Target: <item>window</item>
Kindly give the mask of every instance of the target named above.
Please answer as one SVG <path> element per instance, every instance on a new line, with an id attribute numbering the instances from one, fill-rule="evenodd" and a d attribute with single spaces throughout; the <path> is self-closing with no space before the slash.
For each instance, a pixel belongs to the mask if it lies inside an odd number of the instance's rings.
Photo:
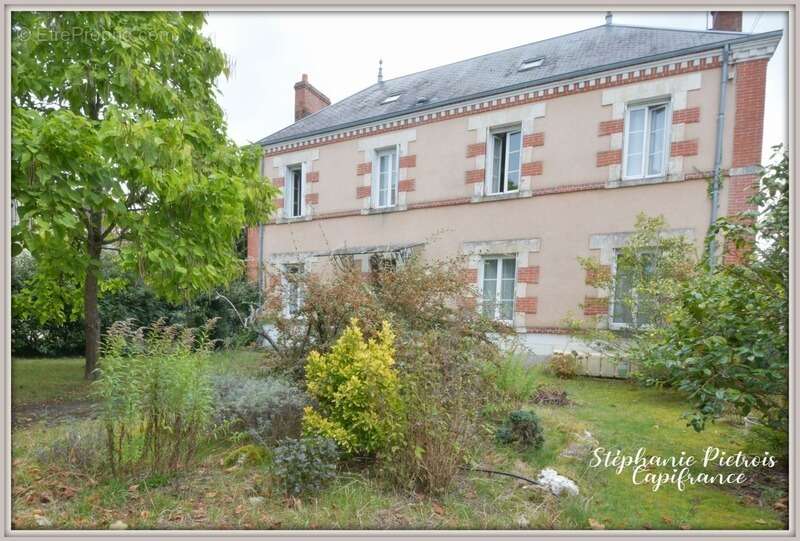
<path id="1" fill-rule="evenodd" d="M 289 264 L 284 266 L 284 284 L 285 306 L 287 314 L 291 316 L 297 314 L 302 306 L 303 300 L 303 296 L 301 280 L 304 270 L 304 264 Z"/>
<path id="2" fill-rule="evenodd" d="M 485 315 L 500 320 L 509 321 L 513 320 L 516 278 L 516 257 L 488 257 L 483 260 L 482 299 L 482 310 Z"/>
<path id="3" fill-rule="evenodd" d="M 287 217 L 299 217 L 303 215 L 303 178 L 302 167 L 298 165 L 287 167 L 287 172 L 285 186 L 284 190 L 285 194 L 284 200 L 285 210 Z"/>
<path id="4" fill-rule="evenodd" d="M 373 206 L 377 208 L 385 208 L 395 206 L 397 201 L 398 154 L 396 146 L 389 148 L 376 151 L 375 160 L 373 186 L 374 197 L 373 198 Z"/>
<path id="5" fill-rule="evenodd" d="M 612 323 L 618 327 L 639 327 L 652 324 L 653 300 L 638 290 L 637 286 L 645 285 L 654 273 L 656 253 L 643 253 L 641 264 L 633 265 L 627 264 L 620 257 L 619 250 L 615 254 L 614 277 L 614 286 L 612 304 Z M 642 276 L 637 276 L 638 272 Z"/>
<path id="6" fill-rule="evenodd" d="M 542 65 L 544 59 L 542 56 L 537 58 L 528 59 L 522 61 L 517 71 L 525 71 Z"/>
<path id="7" fill-rule="evenodd" d="M 401 94 L 395 94 L 397 95 L 392 95 L 385 98 L 382 102 L 382 104 L 386 104 L 391 103 L 399 99 L 400 95 Z"/>
<path id="8" fill-rule="evenodd" d="M 628 107 L 625 125 L 626 132 L 625 149 L 625 178 L 636 178 L 655 177 L 664 175 L 667 155 L 668 103 L 641 105 Z"/>
<path id="9" fill-rule="evenodd" d="M 521 154 L 521 131 L 519 127 L 510 129 L 493 131 L 490 135 L 491 148 L 490 153 L 492 161 L 491 166 L 491 175 L 488 188 L 489 194 L 499 194 L 511 192 L 518 190 L 519 186 Z"/>

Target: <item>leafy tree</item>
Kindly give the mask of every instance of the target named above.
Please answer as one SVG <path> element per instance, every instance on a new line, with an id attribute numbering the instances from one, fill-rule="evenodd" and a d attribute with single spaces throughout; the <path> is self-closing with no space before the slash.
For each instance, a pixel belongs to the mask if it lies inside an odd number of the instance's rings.
<path id="1" fill-rule="evenodd" d="M 223 113 L 216 101 L 216 78 L 228 74 L 227 59 L 200 31 L 205 19 L 201 13 L 70 12 L 14 12 L 12 22 L 12 196 L 18 203 L 20 222 L 11 234 L 15 253 L 27 248 L 37 261 L 37 273 L 15 306 L 44 320 L 62 321 L 68 317 L 65 306 L 84 313 L 86 336 L 86 377 L 92 377 L 100 348 L 98 294 L 101 286 L 100 257 L 104 250 L 117 250 L 127 268 L 136 270 L 157 293 L 172 301 L 185 299 L 231 279 L 242 270 L 234 248 L 242 228 L 271 213 L 274 188 L 259 177 L 257 148 L 239 148 L 227 138 Z"/>
<path id="2" fill-rule="evenodd" d="M 744 416 L 754 413 L 770 428 L 784 432 L 788 430 L 789 295 L 789 200 L 788 155 L 776 147 L 778 160 L 765 167 L 758 192 L 752 200 L 754 210 L 719 220 L 712 229 L 711 235 L 723 234 L 728 248 L 740 257 L 734 262 L 716 267 L 713 272 L 702 273 L 683 287 L 668 326 L 647 359 L 651 383 L 666 383 L 684 391 L 690 396 L 693 409 L 689 416 L 691 426 L 701 431 L 707 423 L 730 409 Z"/>

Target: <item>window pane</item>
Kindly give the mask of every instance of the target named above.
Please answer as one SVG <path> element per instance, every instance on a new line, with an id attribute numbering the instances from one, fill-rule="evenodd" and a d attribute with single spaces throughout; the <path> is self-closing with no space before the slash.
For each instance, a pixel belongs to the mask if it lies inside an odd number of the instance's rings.
<path id="1" fill-rule="evenodd" d="M 631 309 L 632 300 L 631 283 L 631 278 L 629 270 L 623 264 L 618 258 L 616 272 L 614 279 L 613 322 L 618 323 L 631 324 L 633 320 Z"/>
<path id="2" fill-rule="evenodd" d="M 517 131 L 508 134 L 508 171 L 506 187 L 506 192 L 518 189 L 520 170 L 521 148 L 521 132 Z"/>
<path id="3" fill-rule="evenodd" d="M 390 169 L 390 187 L 389 185 L 390 199 L 389 204 L 393 206 L 396 204 L 397 194 L 397 176 L 398 172 L 395 166 L 397 162 L 396 158 L 396 154 L 394 152 L 389 155 Z"/>
<path id="4" fill-rule="evenodd" d="M 493 156 L 491 193 L 497 193 L 501 190 L 503 173 L 503 159 L 505 151 L 505 138 L 503 134 L 493 135 Z"/>
<path id="5" fill-rule="evenodd" d="M 483 289 L 483 313 L 490 317 L 494 317 L 495 313 L 495 306 L 497 291 L 497 281 L 498 259 L 486 259 L 484 262 Z"/>
<path id="6" fill-rule="evenodd" d="M 645 109 L 637 109 L 629 111 L 629 116 L 628 137 L 626 151 L 627 155 L 626 172 L 626 176 L 636 176 L 642 174 L 644 137 Z"/>
<path id="7" fill-rule="evenodd" d="M 292 173 L 292 182 L 293 186 L 292 191 L 292 216 L 301 216 L 302 207 L 301 209 L 302 201 L 302 175 L 300 169 L 295 169 Z"/>
<path id="8" fill-rule="evenodd" d="M 515 296 L 515 285 L 516 263 L 516 259 L 504 259 L 502 269 L 501 296 L 500 315 L 501 319 L 508 320 L 513 319 L 513 308 Z"/>
<path id="9" fill-rule="evenodd" d="M 658 107 L 650 109 L 649 130 L 648 167 L 648 175 L 662 174 L 664 165 L 665 129 L 666 109 L 663 105 Z"/>

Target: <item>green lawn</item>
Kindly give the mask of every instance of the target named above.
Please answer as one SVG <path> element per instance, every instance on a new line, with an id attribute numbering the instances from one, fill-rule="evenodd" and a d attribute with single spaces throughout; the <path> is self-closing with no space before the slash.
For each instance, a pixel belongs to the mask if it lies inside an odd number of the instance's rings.
<path id="1" fill-rule="evenodd" d="M 733 491 L 711 486 L 690 486 L 682 493 L 670 485 L 655 492 L 648 486 L 633 486 L 628 474 L 617 476 L 613 470 L 589 468 L 587 459 L 564 458 L 559 454 L 582 430 L 589 430 L 603 447 L 631 452 L 645 446 L 648 454 L 669 455 L 685 453 L 699 455 L 709 444 L 736 452 L 745 445 L 746 432 L 738 425 L 720 422 L 697 434 L 680 417 L 685 408 L 677 394 L 642 388 L 628 382 L 592 379 L 561 381 L 536 370 L 540 382 L 565 388 L 576 403 L 569 407 L 534 406 L 544 425 L 546 441 L 542 450 L 522 452 L 494 443 L 491 434 L 494 425 L 487 419 L 485 444 L 474 452 L 477 466 L 534 477 L 543 466 L 552 467 L 578 483 L 580 496 L 556 498 L 507 478 L 465 471 L 445 496 L 434 498 L 396 491 L 371 470 L 344 471 L 319 496 L 298 501 L 285 499 L 262 466 L 223 467 L 221 458 L 231 449 L 222 442 L 209 444 L 198 467 L 169 479 L 119 481 L 46 466 L 36 460 L 36 451 L 63 434 L 89 427 L 93 421 L 79 421 L 53 428 L 37 424 L 15 431 L 12 439 L 13 471 L 13 520 L 16 528 L 35 528 L 37 517 L 46 517 L 57 528 L 105 528 L 120 519 L 131 528 L 272 529 L 328 528 L 333 529 L 518 529 L 587 529 L 593 524 L 612 529 L 784 529 L 781 515 L 772 509 L 772 502 L 784 494 L 774 489 L 772 498 L 756 504 Z M 15 378 L 24 373 L 29 382 L 52 379 L 51 365 L 71 366 L 78 375 L 79 360 L 15 360 Z M 261 357 L 254 352 L 220 353 L 220 370 L 258 371 Z M 39 390 L 31 392 L 20 386 L 22 396 L 55 396 Z M 56 384 L 40 381 L 43 388 L 54 389 Z M 30 367 L 41 367 L 38 378 Z"/>
<path id="2" fill-rule="evenodd" d="M 83 378 L 84 370 L 84 359 L 80 357 L 61 357 L 57 358 L 12 358 L 12 404 L 17 405 L 27 405 L 37 403 L 58 403 L 90 399 L 90 384 Z M 222 371 L 255 373 L 259 370 L 263 356 L 260 352 L 248 350 L 215 352 L 213 355 L 215 367 Z"/>

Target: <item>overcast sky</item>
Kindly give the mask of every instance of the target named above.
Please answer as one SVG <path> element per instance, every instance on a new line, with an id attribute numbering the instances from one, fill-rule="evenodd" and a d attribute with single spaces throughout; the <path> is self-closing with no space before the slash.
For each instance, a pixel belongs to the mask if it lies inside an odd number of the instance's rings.
<path id="1" fill-rule="evenodd" d="M 209 14 L 205 31 L 230 58 L 232 69 L 229 79 L 219 81 L 222 106 L 226 113 L 230 136 L 239 144 L 253 142 L 292 123 L 294 107 L 294 84 L 307 72 L 310 82 L 335 102 L 376 82 L 379 59 L 383 58 L 384 78 L 388 79 L 472 57 L 604 24 L 605 12 L 423 13 L 347 13 L 214 12 Z M 765 122 L 764 159 L 770 157 L 769 146 L 787 141 L 787 79 L 786 14 L 779 12 L 745 12 L 743 19 L 743 31 L 760 32 L 783 28 L 784 36 L 768 67 Z M 704 30 L 711 24 L 707 12 L 614 12 L 613 23 Z"/>

